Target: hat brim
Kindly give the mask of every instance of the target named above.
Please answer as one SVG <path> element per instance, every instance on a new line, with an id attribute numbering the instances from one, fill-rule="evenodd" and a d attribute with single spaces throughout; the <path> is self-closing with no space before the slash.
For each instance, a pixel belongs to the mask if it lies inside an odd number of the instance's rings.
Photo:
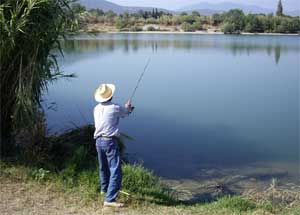
<path id="1" fill-rule="evenodd" d="M 112 92 L 110 96 L 106 98 L 104 98 L 100 95 L 99 88 L 95 91 L 94 97 L 96 101 L 102 103 L 100 102 L 105 102 L 109 100 L 113 97 L 115 90 L 115 85 L 111 84 L 106 84 L 107 87 L 111 89 Z"/>

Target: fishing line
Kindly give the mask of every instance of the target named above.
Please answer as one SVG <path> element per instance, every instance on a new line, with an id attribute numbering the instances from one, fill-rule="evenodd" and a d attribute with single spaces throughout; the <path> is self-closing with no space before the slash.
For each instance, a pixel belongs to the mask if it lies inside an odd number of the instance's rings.
<path id="1" fill-rule="evenodd" d="M 150 56 L 145 66 L 143 71 L 140 76 L 134 89 L 130 97 L 129 101 L 133 101 L 132 100 L 136 92 L 137 88 L 138 88 L 141 81 L 145 73 L 146 72 L 150 62 L 151 59 Z"/>

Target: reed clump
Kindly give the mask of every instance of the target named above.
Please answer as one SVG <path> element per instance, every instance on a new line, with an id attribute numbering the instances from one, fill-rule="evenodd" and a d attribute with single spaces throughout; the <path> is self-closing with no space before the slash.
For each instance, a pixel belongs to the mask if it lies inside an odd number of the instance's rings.
<path id="1" fill-rule="evenodd" d="M 2 0 L 0 4 L 0 27 L 1 31 L 0 44 L 0 64 L 1 110 L 1 132 L 2 154 L 7 154 L 10 148 L 6 145 L 11 142 L 11 137 L 21 129 L 31 129 L 34 125 L 37 117 L 37 113 L 41 108 L 41 99 L 42 95 L 47 89 L 47 85 L 60 77 L 65 76 L 60 72 L 53 49 L 60 49 L 60 39 L 72 25 L 68 4 L 69 0 Z"/>

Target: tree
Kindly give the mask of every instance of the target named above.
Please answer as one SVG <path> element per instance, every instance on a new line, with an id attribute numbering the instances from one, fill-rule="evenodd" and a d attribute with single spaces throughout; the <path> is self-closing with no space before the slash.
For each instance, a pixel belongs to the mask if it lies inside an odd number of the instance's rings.
<path id="1" fill-rule="evenodd" d="M 257 15 L 249 14 L 248 15 L 246 18 L 246 25 L 244 29 L 247 32 L 253 33 L 254 32 L 261 32 L 263 31 L 262 27 L 262 23 L 261 22 L 258 18 Z"/>
<path id="2" fill-rule="evenodd" d="M 278 18 L 274 20 L 274 32 L 277 33 L 288 33 L 289 31 L 288 26 L 289 24 L 287 19 L 283 17 L 276 17 Z"/>
<path id="3" fill-rule="evenodd" d="M 277 7 L 277 10 L 276 15 L 279 16 L 283 16 L 283 8 L 281 0 L 279 0 Z"/>
<path id="4" fill-rule="evenodd" d="M 226 22 L 225 21 L 224 25 L 223 25 L 221 30 L 226 34 L 229 34 L 236 33 L 236 29 L 234 25 L 234 24 Z"/>
<path id="5" fill-rule="evenodd" d="M 104 11 L 98 8 L 96 9 L 90 9 L 89 12 L 90 13 L 94 16 L 100 16 L 104 15 Z"/>
<path id="6" fill-rule="evenodd" d="M 194 17 L 200 16 L 200 13 L 197 11 L 193 11 L 192 14 L 192 16 L 196 16 Z"/>
<path id="7" fill-rule="evenodd" d="M 110 10 L 106 12 L 106 16 L 111 19 L 112 18 L 113 18 L 118 14 L 115 13 L 111 10 Z"/>
<path id="8" fill-rule="evenodd" d="M 288 28 L 290 33 L 296 33 L 300 32 L 300 18 L 296 17 L 291 18 L 293 19 L 289 19 L 288 24 Z"/>
<path id="9" fill-rule="evenodd" d="M 192 27 L 196 30 L 203 30 L 203 26 L 200 20 L 195 21 L 192 25 Z"/>
<path id="10" fill-rule="evenodd" d="M 212 24 L 215 25 L 215 26 L 220 24 L 221 22 L 222 24 L 223 19 L 222 15 L 215 13 L 217 14 L 213 14 L 212 19 Z"/>
<path id="11" fill-rule="evenodd" d="M 258 17 L 260 21 L 263 33 L 264 32 L 270 33 L 273 32 L 274 27 L 273 20 L 274 19 L 272 15 L 273 14 L 265 16 L 260 16 Z"/>
<path id="12" fill-rule="evenodd" d="M 225 29 L 229 29 L 232 31 L 229 33 L 239 33 L 244 29 L 245 23 L 245 16 L 242 10 L 237 9 L 233 9 L 224 14 L 225 17 L 224 24 L 226 28 L 222 28 Z"/>
<path id="13" fill-rule="evenodd" d="M 126 27 L 128 23 L 122 18 L 121 17 L 117 17 L 115 22 L 116 28 L 121 29 Z"/>

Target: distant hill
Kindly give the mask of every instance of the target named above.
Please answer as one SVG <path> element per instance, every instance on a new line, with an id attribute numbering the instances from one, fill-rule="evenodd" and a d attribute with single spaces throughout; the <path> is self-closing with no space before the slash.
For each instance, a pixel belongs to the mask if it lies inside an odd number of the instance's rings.
<path id="1" fill-rule="evenodd" d="M 153 7 L 137 7 L 123 6 L 104 0 L 79 0 L 75 3 L 80 3 L 80 4 L 85 6 L 88 9 L 97 8 L 101 9 L 106 12 L 107 11 L 111 10 L 116 13 L 119 14 L 126 12 L 133 13 L 140 11 L 138 10 L 148 11 L 152 11 L 153 9 Z M 175 13 L 173 12 L 165 9 L 159 8 L 157 9 L 160 11 L 168 12 L 171 13 Z"/>
<path id="2" fill-rule="evenodd" d="M 201 10 L 205 13 L 202 13 L 204 15 L 209 15 L 211 14 L 206 14 L 206 11 L 209 11 L 211 13 L 215 13 L 212 11 L 219 12 L 223 12 L 228 11 L 228 10 L 237 8 L 243 10 L 245 14 L 246 13 L 251 13 L 255 14 L 264 13 L 264 14 L 275 13 L 275 9 L 264 8 L 254 5 L 241 4 L 230 2 L 224 2 L 213 4 L 215 3 L 201 2 L 199 3 L 183 7 L 178 10 L 179 11 L 187 11 L 185 12 L 197 11 L 201 14 Z M 287 15 L 295 16 L 299 15 L 300 10 L 296 10 L 294 11 L 285 11 L 283 12 Z"/>
<path id="3" fill-rule="evenodd" d="M 286 14 L 292 16 L 300 16 L 300 8 L 299 10 L 295 10 L 287 12 Z"/>
<path id="4" fill-rule="evenodd" d="M 104 10 L 102 11 L 107 11 L 111 10 L 115 12 L 116 13 L 123 13 L 124 11 L 124 10 L 123 6 L 118 5 L 108 1 L 102 0 L 79 0 L 74 3 L 78 3 L 84 6 L 88 9 L 97 8 Z"/>
<path id="5" fill-rule="evenodd" d="M 216 13 L 220 13 L 228 10 L 237 8 L 242 10 L 246 13 L 262 13 L 267 14 L 276 12 L 275 10 L 264 8 L 254 5 L 240 4 L 229 2 L 224 2 L 215 4 L 206 2 L 202 2 L 188 6 L 187 6 L 175 11 L 167 10 L 162 8 L 158 8 L 158 10 L 174 14 L 178 14 L 182 12 L 188 12 L 197 11 L 203 15 L 211 15 Z M 101 9 L 105 12 L 111 10 L 118 14 L 126 12 L 133 13 L 137 12 L 140 10 L 147 11 L 151 11 L 154 9 L 151 7 L 137 7 L 123 6 L 104 0 L 78 0 L 77 2 L 84 6 L 88 9 L 97 8 Z M 284 11 L 285 14 L 293 16 L 300 16 L 300 9 L 292 11 Z"/>

